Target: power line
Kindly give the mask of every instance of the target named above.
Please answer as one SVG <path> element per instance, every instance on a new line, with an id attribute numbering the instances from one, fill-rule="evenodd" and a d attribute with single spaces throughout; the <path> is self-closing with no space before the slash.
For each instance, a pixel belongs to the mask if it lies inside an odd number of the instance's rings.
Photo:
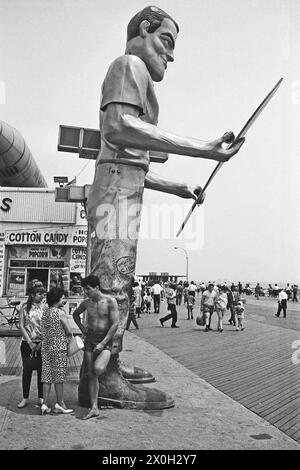
<path id="1" fill-rule="evenodd" d="M 89 159 L 87 162 L 82 168 L 79 172 L 74 178 L 77 179 L 81 173 L 85 170 L 86 167 L 90 164 L 91 160 Z"/>

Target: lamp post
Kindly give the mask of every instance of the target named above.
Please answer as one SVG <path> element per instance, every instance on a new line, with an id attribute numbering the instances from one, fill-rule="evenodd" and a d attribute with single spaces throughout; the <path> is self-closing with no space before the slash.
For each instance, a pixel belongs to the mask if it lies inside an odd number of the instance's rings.
<path id="1" fill-rule="evenodd" d="M 174 247 L 174 249 L 180 249 L 184 251 L 186 258 L 186 281 L 188 281 L 188 256 L 187 252 L 184 248 L 180 247 L 176 247 L 178 246 Z"/>

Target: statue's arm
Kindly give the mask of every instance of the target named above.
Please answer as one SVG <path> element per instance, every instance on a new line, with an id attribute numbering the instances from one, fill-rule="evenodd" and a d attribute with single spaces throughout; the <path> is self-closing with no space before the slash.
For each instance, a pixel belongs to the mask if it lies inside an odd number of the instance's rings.
<path id="1" fill-rule="evenodd" d="M 197 199 L 197 195 L 201 192 L 201 187 L 197 185 L 189 185 L 185 183 L 180 183 L 165 179 L 157 175 L 154 175 L 150 172 L 148 172 L 145 179 L 145 188 L 167 193 L 172 194 L 178 196 L 182 198 L 191 198 L 195 200 Z M 205 194 L 204 193 L 201 199 L 200 204 L 204 202 Z"/>
<path id="2" fill-rule="evenodd" d="M 244 138 L 235 143 L 229 150 L 223 149 L 222 143 L 229 143 L 228 139 L 228 135 L 212 141 L 207 142 L 191 138 L 185 138 L 165 131 L 156 126 L 143 121 L 140 117 L 140 108 L 132 105 L 117 103 L 109 103 L 104 110 L 101 130 L 102 134 L 106 141 L 116 147 L 122 149 L 126 149 L 127 153 L 131 151 L 129 148 L 171 153 L 199 158 L 211 159 L 223 162 L 227 160 L 237 153 L 244 141 Z"/>

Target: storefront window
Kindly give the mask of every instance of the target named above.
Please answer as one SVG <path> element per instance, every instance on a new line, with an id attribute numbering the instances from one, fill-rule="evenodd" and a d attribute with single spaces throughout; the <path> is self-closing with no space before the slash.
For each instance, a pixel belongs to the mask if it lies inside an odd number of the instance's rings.
<path id="1" fill-rule="evenodd" d="M 47 290 L 54 285 L 61 287 L 68 292 L 69 290 L 69 268 L 65 266 L 69 265 L 70 247 L 42 246 L 35 246 L 15 245 L 8 247 L 8 272 L 6 290 L 6 295 L 28 295 L 31 286 L 33 281 L 40 281 Z"/>
<path id="2" fill-rule="evenodd" d="M 71 273 L 70 278 L 71 278 L 70 285 L 70 296 L 75 297 L 79 296 L 83 296 L 83 289 L 81 285 L 81 274 L 79 273 Z"/>
<path id="3" fill-rule="evenodd" d="M 8 276 L 7 294 L 10 295 L 25 295 L 25 269 L 9 269 Z"/>
<path id="4" fill-rule="evenodd" d="M 52 287 L 60 287 L 72 297 L 83 297 L 83 289 L 81 286 L 81 280 L 85 275 L 86 247 L 77 247 L 34 245 L 11 245 L 7 247 L 8 256 L 7 259 L 7 269 L 6 284 L 4 294 L 24 296 L 28 294 L 33 282 L 34 281 L 41 281 L 47 291 Z"/>
<path id="5" fill-rule="evenodd" d="M 59 269 L 50 269 L 50 279 L 49 288 L 54 287 L 58 287 L 65 290 L 67 293 L 69 290 L 70 279 L 69 274 L 69 268 L 63 268 Z"/>
<path id="6" fill-rule="evenodd" d="M 27 268 L 26 273 L 27 271 L 27 275 L 26 280 L 27 278 L 26 287 L 26 295 L 28 295 L 30 290 L 34 284 L 38 281 L 42 283 L 44 288 L 47 290 L 48 286 L 48 271 L 49 270 L 45 269 Z"/>

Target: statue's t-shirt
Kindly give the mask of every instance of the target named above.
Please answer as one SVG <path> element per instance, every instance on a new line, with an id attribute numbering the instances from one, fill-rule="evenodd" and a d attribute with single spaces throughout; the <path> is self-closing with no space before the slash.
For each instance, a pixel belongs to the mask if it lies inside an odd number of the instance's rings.
<path id="1" fill-rule="evenodd" d="M 131 148 L 129 149 L 131 156 L 126 155 L 124 151 L 118 147 L 112 145 L 104 140 L 101 131 L 103 114 L 107 105 L 111 103 L 118 103 L 132 105 L 139 109 L 139 119 L 157 126 L 158 114 L 158 104 L 154 89 L 153 81 L 144 62 L 138 56 L 132 55 L 123 55 L 115 60 L 110 66 L 102 86 L 102 93 L 100 107 L 100 119 L 101 149 L 97 159 L 97 163 L 104 162 L 112 162 L 129 164 L 145 169 L 147 172 L 149 168 L 149 151 Z"/>

